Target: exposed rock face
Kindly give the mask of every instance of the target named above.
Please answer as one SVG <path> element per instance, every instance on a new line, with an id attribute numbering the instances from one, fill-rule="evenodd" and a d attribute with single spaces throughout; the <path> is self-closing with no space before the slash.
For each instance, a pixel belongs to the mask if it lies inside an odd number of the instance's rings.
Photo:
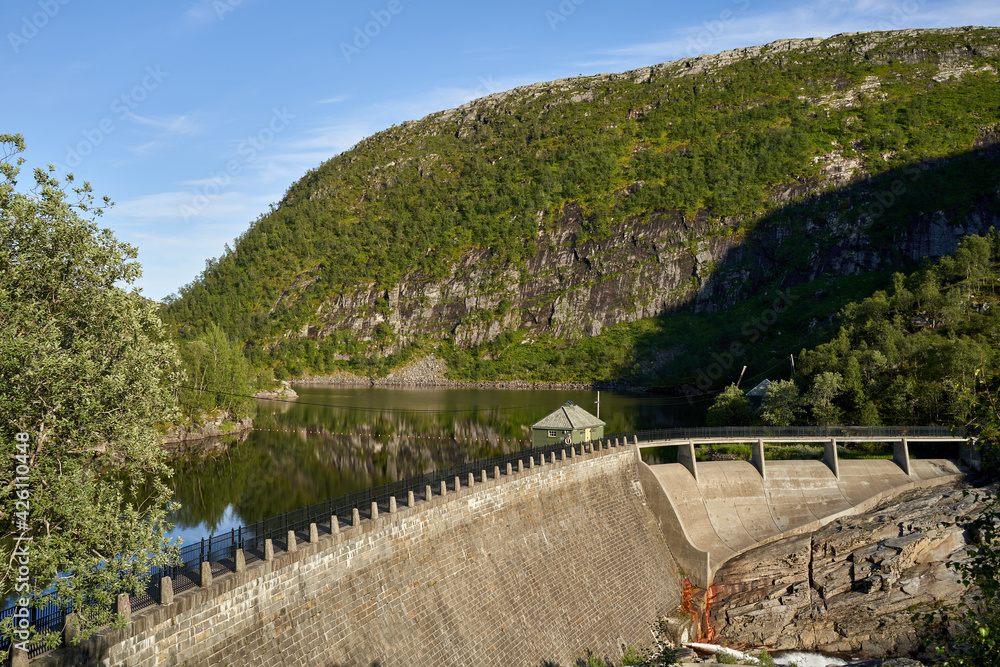
<path id="1" fill-rule="evenodd" d="M 753 233 L 732 232 L 747 220 L 716 218 L 704 208 L 694 216 L 651 211 L 641 219 L 615 219 L 608 237 L 583 240 L 586 214 L 575 202 L 566 206 L 550 230 L 540 224 L 531 257 L 516 265 L 502 263 L 488 247 L 469 251 L 452 266 L 444 279 L 411 270 L 387 290 L 366 283 L 326 294 L 308 323 L 285 337 L 323 338 L 339 332 L 381 354 L 396 351 L 419 337 L 450 339 L 463 348 L 480 344 L 511 330 L 525 330 L 528 339 L 549 335 L 566 341 L 599 334 L 605 327 L 690 307 L 697 312 L 718 312 L 746 298 L 775 277 L 787 287 L 825 277 L 896 268 L 909 261 L 949 254 L 965 234 L 983 233 L 1000 222 L 985 201 L 983 210 L 927 210 L 911 216 L 887 235 L 885 211 L 918 192 L 935 190 L 930 170 L 944 159 L 901 169 L 898 184 L 882 185 L 868 179 L 884 167 L 868 164 L 862 146 L 833 143 L 826 152 L 811 158 L 816 174 L 773 187 L 772 202 L 792 204 L 810 196 L 841 197 L 833 212 L 804 214 L 793 222 L 764 221 Z M 783 63 L 808 52 L 830 58 L 846 52 L 870 62 L 923 63 L 929 65 L 929 81 L 945 82 L 996 69 L 982 60 L 1000 53 L 997 44 L 962 47 L 962 34 L 971 28 L 929 31 L 952 43 L 934 50 L 926 46 L 927 31 L 906 30 L 890 32 L 846 34 L 829 38 L 792 39 L 669 62 L 628 72 L 558 80 L 491 94 L 462 106 L 399 125 L 392 141 L 405 144 L 436 133 L 470 134 L 493 115 L 514 109 L 542 95 L 555 96 L 539 113 L 575 105 L 601 105 L 601 81 L 624 80 L 643 83 L 707 72 L 750 58 Z M 857 82 L 803 98 L 819 114 L 886 98 L 892 79 L 873 74 Z M 372 168 L 369 186 L 375 191 L 393 179 L 392 171 L 416 159 L 423 177 L 448 170 L 435 153 L 396 159 Z M 295 277 L 271 309 L 294 303 L 323 270 L 315 268 Z M 668 101 L 644 96 L 627 117 L 638 118 Z M 991 146 L 1000 138 L 994 126 L 983 126 L 976 148 Z M 615 198 L 629 198 L 646 185 L 638 180 L 613 192 Z M 310 193 L 310 199 L 329 195 L 321 188 Z M 800 260 L 794 269 L 787 268 L 792 253 Z"/>
<path id="2" fill-rule="evenodd" d="M 202 423 L 196 423 L 184 426 L 179 425 L 171 427 L 167 432 L 164 444 L 171 445 L 208 438 L 217 438 L 222 436 L 247 433 L 252 429 L 253 421 L 250 417 L 235 422 L 229 419 L 229 414 L 225 411 L 220 411 L 207 415 L 203 415 Z"/>
<path id="3" fill-rule="evenodd" d="M 752 550 L 726 563 L 716 575 L 709 621 L 719 643 L 848 653 L 867 659 L 889 656 L 921 656 L 924 652 L 920 641 L 927 631 L 910 620 L 913 614 L 956 603 L 966 593 L 956 573 L 945 566 L 946 561 L 960 559 L 966 544 L 962 529 L 944 525 L 958 517 L 979 512 L 983 506 L 959 486 L 913 491 L 864 515 L 836 521 L 813 533 L 787 538 Z"/>

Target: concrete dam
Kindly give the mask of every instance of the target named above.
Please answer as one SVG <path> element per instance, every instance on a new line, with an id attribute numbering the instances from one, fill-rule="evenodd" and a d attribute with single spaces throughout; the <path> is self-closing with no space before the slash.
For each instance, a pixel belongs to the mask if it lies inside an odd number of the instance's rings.
<path id="1" fill-rule="evenodd" d="M 574 455 L 518 467 L 483 483 L 477 475 L 473 485 L 377 517 L 318 539 L 237 572 L 232 572 L 133 615 L 126 630 L 109 630 L 79 647 L 48 654 L 31 665 L 223 666 L 444 665 L 569 665 L 589 651 L 618 660 L 625 645 L 648 646 L 653 642 L 650 627 L 681 604 L 682 578 L 642 494 L 635 447 L 599 448 L 584 454 L 578 445 Z"/>
<path id="2" fill-rule="evenodd" d="M 665 441 L 610 447 L 608 442 L 567 447 L 559 457 L 543 458 L 524 451 L 522 464 L 507 468 L 507 475 L 472 476 L 424 502 L 401 504 L 348 527 L 321 533 L 312 525 L 309 541 L 290 541 L 288 549 L 240 570 L 201 579 L 203 584 L 132 614 L 126 630 L 107 630 L 82 645 L 46 654 L 32 665 L 125 665 L 140 667 L 187 665 L 322 665 L 570 665 L 589 651 L 617 662 L 625 646 L 649 647 L 652 643 L 651 625 L 680 607 L 685 579 L 705 589 L 722 562 L 756 545 L 816 527 L 837 517 L 865 511 L 878 502 L 910 488 L 944 483 L 963 473 L 952 460 L 842 461 L 826 461 L 764 461 L 762 440 L 752 461 L 693 462 L 694 440 L 666 441 L 687 449 L 677 463 L 648 466 L 641 461 L 641 450 Z"/>

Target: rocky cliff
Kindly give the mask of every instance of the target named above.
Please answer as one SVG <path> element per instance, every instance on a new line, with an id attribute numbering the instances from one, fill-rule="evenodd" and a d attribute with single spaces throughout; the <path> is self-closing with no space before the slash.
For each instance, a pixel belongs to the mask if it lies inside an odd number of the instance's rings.
<path id="1" fill-rule="evenodd" d="M 955 604 L 966 592 L 956 572 L 946 566 L 947 561 L 961 560 L 968 536 L 954 524 L 956 517 L 975 516 L 983 505 L 962 486 L 913 491 L 862 516 L 836 521 L 811 534 L 790 537 L 749 551 L 726 563 L 715 576 L 716 584 L 709 593 L 710 609 L 704 629 L 717 641 L 737 645 L 843 652 L 869 659 L 891 656 L 933 656 L 922 640 L 931 640 L 931 628 L 914 619 L 914 614 L 934 613 Z"/>

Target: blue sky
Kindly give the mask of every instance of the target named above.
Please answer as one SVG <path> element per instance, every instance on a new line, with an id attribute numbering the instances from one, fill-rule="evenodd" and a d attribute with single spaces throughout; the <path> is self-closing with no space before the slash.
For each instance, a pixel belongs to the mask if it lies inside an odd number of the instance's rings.
<path id="1" fill-rule="evenodd" d="M 1000 24 L 1000 4 L 993 0 L 705 0 L 699 3 L 631 0 L 511 0 L 483 3 L 442 0 L 360 0 L 355 2 L 247 0 L 158 1 L 6 0 L 0 10 L 0 65 L 6 97 L 0 109 L 0 132 L 23 133 L 28 144 L 26 168 L 55 163 L 60 174 L 70 171 L 117 204 L 98 221 L 138 249 L 145 276 L 137 283 L 145 296 L 159 300 L 195 278 L 208 258 L 215 257 L 308 170 L 381 129 L 500 90 L 563 77 L 625 70 L 674 59 L 792 37 L 828 36 L 839 32 Z"/>

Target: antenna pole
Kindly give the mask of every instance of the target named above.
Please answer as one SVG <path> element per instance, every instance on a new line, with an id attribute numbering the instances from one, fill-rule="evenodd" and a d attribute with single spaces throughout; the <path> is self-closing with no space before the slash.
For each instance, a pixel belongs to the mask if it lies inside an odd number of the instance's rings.
<path id="1" fill-rule="evenodd" d="M 744 365 L 741 371 L 738 381 L 737 381 L 736 385 L 738 388 L 742 380 L 742 378 L 748 366 Z"/>
<path id="2" fill-rule="evenodd" d="M 794 379 L 795 376 L 795 369 L 794 358 L 793 354 L 790 354 L 791 368 L 791 374 Z"/>
<path id="3" fill-rule="evenodd" d="M 597 401 L 596 399 L 597 412 L 596 416 L 599 420 L 600 416 L 600 392 L 598 389 L 597 394 Z"/>

